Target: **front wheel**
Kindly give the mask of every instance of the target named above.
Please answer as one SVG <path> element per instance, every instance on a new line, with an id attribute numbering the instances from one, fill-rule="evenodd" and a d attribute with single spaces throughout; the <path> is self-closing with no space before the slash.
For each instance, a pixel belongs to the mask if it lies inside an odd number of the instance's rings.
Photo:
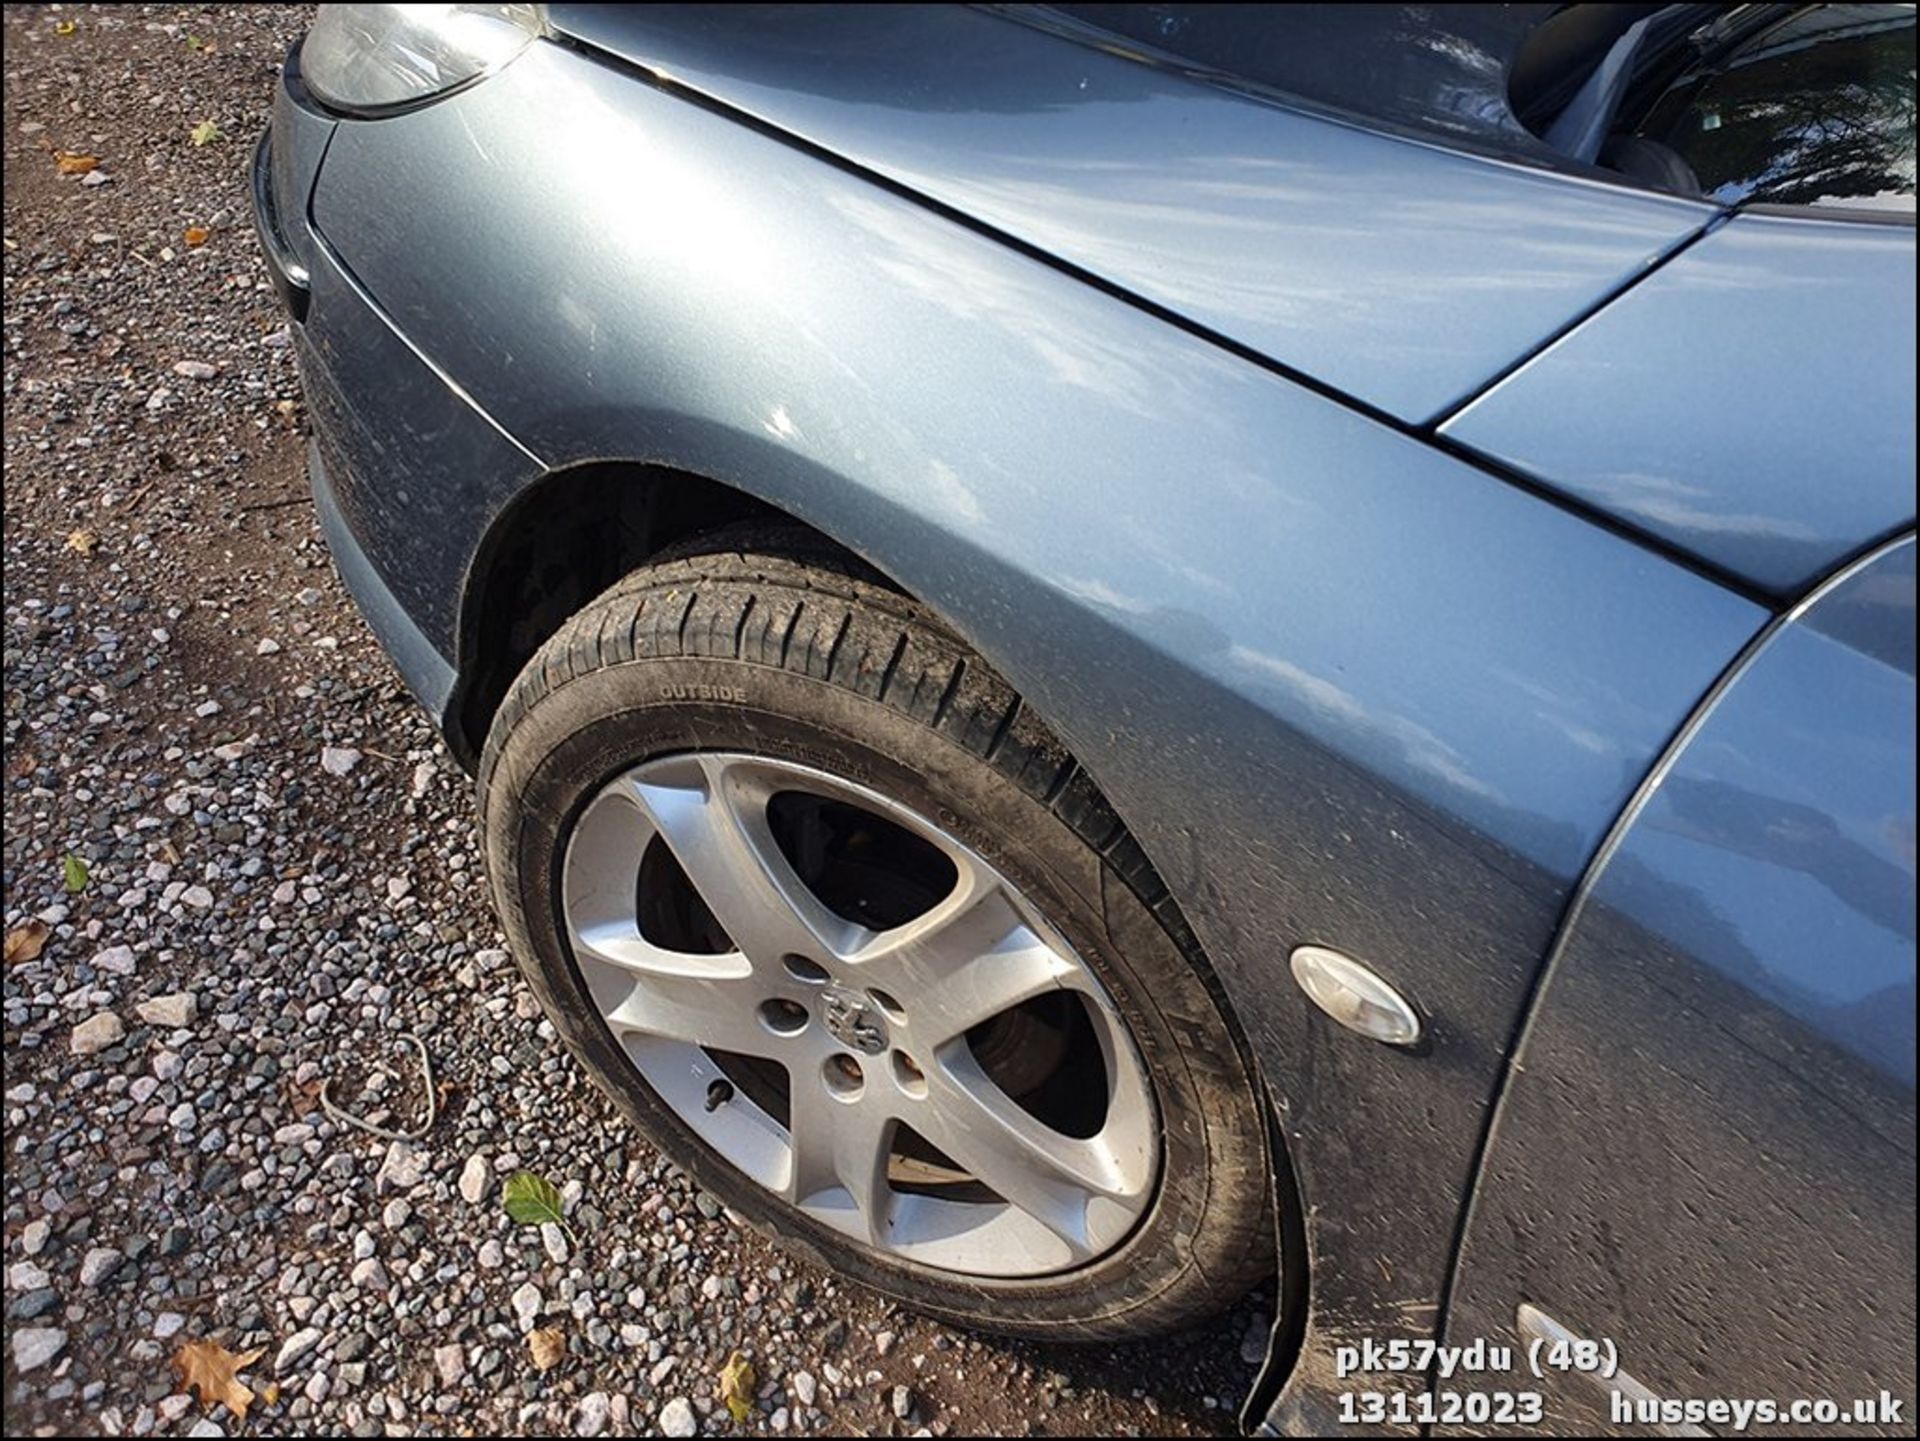
<path id="1" fill-rule="evenodd" d="M 527 666 L 495 721 L 482 764 L 482 807 L 491 882 L 517 957 L 569 1047 L 651 1140 L 740 1215 L 839 1273 L 945 1319 L 1008 1333 L 1102 1339 L 1172 1328 L 1231 1302 L 1271 1269 L 1268 1136 L 1255 1082 L 1213 983 L 1144 859 L 1069 756 L 979 659 L 911 602 L 823 557 L 709 552 L 638 571 L 571 620 Z"/>

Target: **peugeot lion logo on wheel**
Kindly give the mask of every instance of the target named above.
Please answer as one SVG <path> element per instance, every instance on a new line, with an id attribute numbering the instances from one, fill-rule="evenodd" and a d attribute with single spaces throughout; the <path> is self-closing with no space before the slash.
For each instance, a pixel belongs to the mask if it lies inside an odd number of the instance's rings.
<path id="1" fill-rule="evenodd" d="M 890 1043 L 887 1029 L 876 1008 L 860 995 L 834 984 L 823 993 L 822 1018 L 827 1029 L 842 1045 L 875 1056 L 885 1051 Z"/>

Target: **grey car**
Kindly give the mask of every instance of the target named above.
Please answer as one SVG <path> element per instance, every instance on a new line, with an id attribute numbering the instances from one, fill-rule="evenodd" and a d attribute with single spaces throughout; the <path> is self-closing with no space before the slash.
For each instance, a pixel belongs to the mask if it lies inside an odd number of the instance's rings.
<path id="1" fill-rule="evenodd" d="M 515 954 L 569 1048 L 647 1137 L 750 1222 L 839 1274 L 964 1326 L 1089 1341 L 1164 1331 L 1275 1280 L 1280 1314 L 1248 1419 L 1277 1429 L 1722 1426 L 1757 1421 L 1844 1432 L 1909 1429 L 1914 1335 L 1914 19 L 1911 5 L 665 7 L 329 5 L 286 64 L 253 173 L 260 234 L 295 333 L 312 424 L 312 487 L 340 573 L 478 787 L 490 883 Z"/>

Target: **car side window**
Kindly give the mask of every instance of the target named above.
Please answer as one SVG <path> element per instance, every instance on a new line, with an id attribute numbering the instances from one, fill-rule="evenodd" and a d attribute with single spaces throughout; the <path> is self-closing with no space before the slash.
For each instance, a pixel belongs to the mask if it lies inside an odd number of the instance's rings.
<path id="1" fill-rule="evenodd" d="M 1794 8 L 1783 18 L 1726 45 L 1710 48 L 1655 99 L 1633 131 L 1637 138 L 1665 147 L 1691 168 L 1701 194 L 1722 204 L 1764 203 L 1862 209 L 1911 214 L 1915 209 L 1915 6 L 1908 4 L 1832 4 Z"/>

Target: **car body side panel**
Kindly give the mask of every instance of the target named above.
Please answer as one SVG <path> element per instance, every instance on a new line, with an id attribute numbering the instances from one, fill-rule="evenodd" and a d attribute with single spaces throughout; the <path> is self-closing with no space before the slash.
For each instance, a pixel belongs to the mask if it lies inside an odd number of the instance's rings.
<path id="1" fill-rule="evenodd" d="M 948 618 L 1063 735 L 1136 834 L 1209 949 L 1278 1096 L 1314 1221 L 1315 1346 L 1358 1328 L 1379 1336 L 1429 1336 L 1484 1115 L 1520 1010 L 1572 884 L 1646 767 L 1765 614 L 1657 555 L 847 172 L 566 48 L 541 43 L 488 82 L 404 118 L 339 126 L 312 203 L 331 257 L 465 396 L 549 467 L 616 458 L 667 465 L 741 488 L 837 537 Z M 515 472 L 431 484 L 403 445 L 379 469 L 332 477 L 378 569 L 459 593 L 467 563 L 519 484 Z M 1333 1028 L 1290 983 L 1286 957 L 1306 941 L 1360 954 L 1417 1001 L 1430 1022 L 1423 1052 L 1392 1052 Z M 360 426 L 408 432 L 362 376 Z M 410 501 L 390 522 L 368 498 L 402 484 Z M 309 330 L 330 324 L 317 296 Z"/>
<path id="2" fill-rule="evenodd" d="M 1783 596 L 1796 596 L 1858 550 L 1913 524 L 1915 515 L 1916 245 L 1912 226 L 1743 213 L 1712 233 L 1496 386 L 1444 426 L 1442 433 Z"/>
<path id="3" fill-rule="evenodd" d="M 1414 143 L 1292 110 L 964 6 L 564 6 L 554 7 L 555 23 L 612 52 L 844 157 L 1406 421 L 1424 422 L 1465 399 L 1513 361 L 1654 263 L 1716 214 L 1715 207 Z"/>
<path id="4" fill-rule="evenodd" d="M 1461 1260 L 1448 1341 L 1512 1340 L 1517 1305 L 1532 1303 L 1578 1335 L 1617 1342 L 1621 1368 L 1660 1397 L 1860 1398 L 1885 1387 L 1912 1406 L 1915 1243 L 1915 546 L 1910 536 L 1775 633 L 1711 709 L 1607 861 L 1548 976 L 1498 1115 Z M 1574 1435 L 1613 1430 L 1604 1388 L 1576 1376 L 1549 1387 L 1553 1426 Z M 1827 1427 L 1798 1434 L 1865 1434 L 1865 1427 Z"/>

